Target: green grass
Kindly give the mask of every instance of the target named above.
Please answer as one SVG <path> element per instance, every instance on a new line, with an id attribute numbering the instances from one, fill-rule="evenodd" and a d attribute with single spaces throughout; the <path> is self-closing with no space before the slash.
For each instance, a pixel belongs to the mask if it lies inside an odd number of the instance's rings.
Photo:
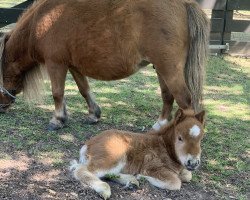
<path id="1" fill-rule="evenodd" d="M 161 110 L 161 100 L 159 87 L 155 73 L 152 66 L 130 77 L 119 81 L 105 82 L 90 80 L 92 89 L 95 94 L 97 101 L 102 108 L 102 121 L 98 124 L 93 126 L 83 124 L 84 118 L 87 111 L 84 101 L 80 96 L 76 86 L 71 77 L 67 76 L 66 91 L 67 107 L 70 114 L 70 117 L 66 127 L 58 132 L 48 132 L 45 130 L 53 111 L 53 105 L 48 82 L 47 86 L 45 102 L 41 104 L 28 105 L 22 98 L 22 96 L 18 96 L 17 101 L 9 113 L 0 116 L 0 161 L 13 159 L 13 156 L 22 153 L 26 154 L 39 162 L 45 162 L 49 163 L 56 168 L 67 168 L 69 160 L 73 157 L 78 157 L 78 150 L 83 141 L 93 135 L 97 134 L 102 130 L 110 128 L 116 128 L 137 131 L 150 128 L 157 118 Z M 211 57 L 208 63 L 207 70 L 207 83 L 205 89 L 205 103 L 207 112 L 206 133 L 202 146 L 203 146 L 202 168 L 194 174 L 193 182 L 200 185 L 205 188 L 216 193 L 219 199 L 228 199 L 230 196 L 239 199 L 247 199 L 247 189 L 249 186 L 249 155 L 250 151 L 249 144 L 250 117 L 249 108 L 250 103 L 249 90 L 250 61 L 242 58 L 222 57 Z"/>

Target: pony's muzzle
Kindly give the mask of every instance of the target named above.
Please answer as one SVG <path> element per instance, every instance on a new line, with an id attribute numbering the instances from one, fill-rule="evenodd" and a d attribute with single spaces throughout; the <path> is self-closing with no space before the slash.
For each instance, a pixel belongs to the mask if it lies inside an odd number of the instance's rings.
<path id="1" fill-rule="evenodd" d="M 0 106 L 0 114 L 6 113 L 7 111 L 7 109 L 3 107 Z"/>
<path id="2" fill-rule="evenodd" d="M 187 164 L 186 162 L 185 167 L 188 169 L 186 170 L 193 171 L 195 170 L 199 167 L 200 163 L 200 159 L 193 159 L 195 158 L 187 160 Z"/>

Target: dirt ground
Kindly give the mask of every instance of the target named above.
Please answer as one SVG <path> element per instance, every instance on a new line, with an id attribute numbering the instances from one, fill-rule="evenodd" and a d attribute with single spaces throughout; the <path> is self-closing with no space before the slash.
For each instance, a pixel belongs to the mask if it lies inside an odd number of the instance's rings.
<path id="1" fill-rule="evenodd" d="M 52 165 L 52 161 L 48 158 L 38 159 L 34 156 L 32 152 L 26 151 L 18 152 L 12 150 L 16 148 L 11 144 L 3 144 L 0 140 L 0 152 L 4 152 L 12 157 L 5 160 L 0 160 L 0 200 L 38 200 L 42 199 L 45 200 L 56 199 L 79 200 L 77 199 L 86 200 L 94 200 L 103 199 L 98 194 L 88 187 L 80 184 L 77 180 L 74 179 L 68 168 L 70 160 L 74 159 L 75 154 L 81 146 L 80 142 L 78 141 L 72 145 L 72 149 L 65 150 L 65 163 L 56 167 Z M 112 194 L 111 199 L 116 200 L 122 199 L 129 200 L 168 200 L 172 199 L 177 200 L 182 200 L 186 199 L 195 200 L 206 200 L 216 199 L 216 192 L 212 191 L 210 186 L 205 187 L 193 182 L 189 183 L 184 183 L 180 191 L 168 191 L 159 189 L 146 182 L 141 182 L 139 188 L 127 189 L 120 185 L 109 180 L 105 180 L 111 185 Z M 88 138 L 92 137 L 92 133 L 85 137 Z M 108 129 L 108 127 L 103 127 L 100 129 Z M 98 124 L 95 128 L 99 129 Z M 129 129 L 127 128 L 121 128 L 122 129 Z M 200 170 L 202 172 L 202 166 Z"/>
<path id="2" fill-rule="evenodd" d="M 80 199 L 84 200 L 101 199 L 94 191 L 86 186 L 81 185 L 78 181 L 74 180 L 68 169 L 62 168 L 56 169 L 44 163 L 37 163 L 34 159 L 30 158 L 26 155 L 19 155 L 19 160 L 7 163 L 0 163 L 0 200 L 9 199 L 18 200 L 61 199 L 75 200 Z M 173 199 L 178 200 L 191 199 L 195 200 L 216 199 L 216 194 L 212 191 L 202 187 L 196 184 L 190 183 L 183 184 L 181 191 L 167 191 L 155 188 L 146 182 L 142 183 L 139 188 L 129 189 L 124 189 L 121 185 L 108 181 L 111 186 L 112 192 L 111 199 L 142 200 L 168 200 Z M 11 166 L 16 168 L 9 169 Z"/>

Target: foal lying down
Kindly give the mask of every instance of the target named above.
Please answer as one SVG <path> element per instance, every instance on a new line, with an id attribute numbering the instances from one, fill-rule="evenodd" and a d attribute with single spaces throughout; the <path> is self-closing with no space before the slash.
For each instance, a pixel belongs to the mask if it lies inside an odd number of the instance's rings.
<path id="1" fill-rule="evenodd" d="M 168 125 L 156 132 L 149 132 L 145 134 L 141 134 L 116 130 L 111 130 L 105 131 L 87 141 L 80 151 L 80 162 L 72 161 L 71 166 L 74 176 L 77 180 L 90 186 L 105 199 L 111 197 L 111 190 L 109 185 L 100 179 L 108 174 L 112 174 L 116 175 L 115 181 L 126 186 L 135 185 L 139 186 L 138 178 L 143 177 L 153 185 L 162 189 L 177 190 L 181 189 L 181 182 L 187 182 L 191 180 L 192 176 L 191 171 L 197 169 L 200 163 L 200 156 L 201 152 L 200 143 L 204 135 L 203 126 L 205 111 L 195 115 L 192 111 L 178 109 L 176 113 L 174 120 Z"/>

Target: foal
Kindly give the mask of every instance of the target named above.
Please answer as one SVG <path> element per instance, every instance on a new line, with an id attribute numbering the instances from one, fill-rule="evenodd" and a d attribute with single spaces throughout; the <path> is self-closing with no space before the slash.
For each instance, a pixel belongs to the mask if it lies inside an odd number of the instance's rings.
<path id="1" fill-rule="evenodd" d="M 99 179 L 108 174 L 114 174 L 119 176 L 114 180 L 126 186 L 135 185 L 139 186 L 138 178 L 143 177 L 153 185 L 162 189 L 177 190 L 181 189 L 181 181 L 186 182 L 190 181 L 192 177 L 191 171 L 197 169 L 200 163 L 200 156 L 201 152 L 200 143 L 204 133 L 203 129 L 204 117 L 205 111 L 195 115 L 192 111 L 179 109 L 176 113 L 174 120 L 168 125 L 156 132 L 151 132 L 144 134 L 135 133 L 116 130 L 108 130 L 103 132 L 99 135 L 92 138 L 80 149 L 80 164 L 76 160 L 72 161 L 70 169 L 73 171 L 74 177 L 82 183 L 86 183 L 91 187 L 105 199 L 109 198 L 111 194 L 110 186 L 105 182 Z"/>

